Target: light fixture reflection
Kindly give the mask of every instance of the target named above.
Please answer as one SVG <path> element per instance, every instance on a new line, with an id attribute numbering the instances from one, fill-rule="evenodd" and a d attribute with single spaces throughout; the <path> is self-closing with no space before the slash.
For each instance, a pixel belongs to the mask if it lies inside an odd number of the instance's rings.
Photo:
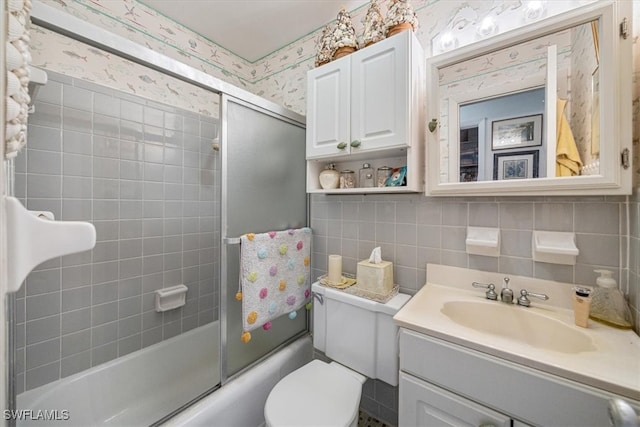
<path id="1" fill-rule="evenodd" d="M 532 22 L 542 18 L 546 12 L 546 1 L 540 0 L 529 0 L 526 4 L 523 10 L 525 22 Z"/>
<path id="2" fill-rule="evenodd" d="M 480 37 L 487 37 L 496 34 L 498 31 L 498 26 L 494 17 L 492 16 L 486 16 L 481 22 L 478 28 L 477 27 L 477 32 Z"/>
<path id="3" fill-rule="evenodd" d="M 451 31 L 446 31 L 448 32 L 443 33 L 440 38 L 439 43 L 441 51 L 448 51 L 457 47 L 458 45 L 458 41 Z"/>

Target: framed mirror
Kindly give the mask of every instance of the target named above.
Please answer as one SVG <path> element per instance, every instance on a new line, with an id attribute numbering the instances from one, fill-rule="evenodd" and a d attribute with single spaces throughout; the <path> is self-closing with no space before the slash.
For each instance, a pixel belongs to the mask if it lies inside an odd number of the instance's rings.
<path id="1" fill-rule="evenodd" d="M 630 2 L 603 1 L 590 4 L 471 45 L 432 57 L 428 64 L 428 116 L 433 131 L 427 131 L 427 193 L 431 195 L 528 195 L 631 194 L 632 168 L 622 162 L 623 153 L 631 149 L 631 36 L 622 37 L 620 24 L 625 18 L 630 22 Z"/>

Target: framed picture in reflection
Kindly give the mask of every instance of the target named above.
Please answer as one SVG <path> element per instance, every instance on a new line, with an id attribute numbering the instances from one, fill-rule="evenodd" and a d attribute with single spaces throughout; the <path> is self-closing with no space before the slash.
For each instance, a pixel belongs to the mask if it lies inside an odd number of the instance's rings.
<path id="1" fill-rule="evenodd" d="M 525 151 L 505 153 L 498 153 L 494 154 L 493 171 L 493 180 L 508 180 L 534 178 L 538 177 L 539 150 L 532 151 Z"/>
<path id="2" fill-rule="evenodd" d="M 492 122 L 492 150 L 498 150 L 534 146 L 539 146 L 542 142 L 541 134 L 542 130 L 542 114 L 534 115 L 503 120 L 495 121 Z"/>

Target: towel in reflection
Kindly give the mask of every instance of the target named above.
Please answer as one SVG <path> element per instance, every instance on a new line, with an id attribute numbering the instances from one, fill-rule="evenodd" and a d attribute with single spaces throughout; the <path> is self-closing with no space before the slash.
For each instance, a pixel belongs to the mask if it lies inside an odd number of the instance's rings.
<path id="1" fill-rule="evenodd" d="M 556 176 L 570 176 L 579 175 L 582 164 L 570 126 L 564 112 L 567 101 L 558 97 L 557 102 L 557 136 L 556 159 Z"/>

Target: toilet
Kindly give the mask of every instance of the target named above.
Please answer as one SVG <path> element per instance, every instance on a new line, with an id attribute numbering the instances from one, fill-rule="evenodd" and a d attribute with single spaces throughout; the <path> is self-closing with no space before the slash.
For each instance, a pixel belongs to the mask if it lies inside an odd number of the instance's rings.
<path id="1" fill-rule="evenodd" d="M 311 287 L 315 295 L 313 310 L 313 346 L 334 361 L 330 363 L 314 360 L 281 379 L 269 394 L 263 411 L 267 427 L 296 426 L 333 426 L 340 427 L 357 426 L 362 386 L 367 378 L 379 379 L 393 386 L 398 385 L 398 346 L 397 335 L 398 327 L 394 325 L 392 318 L 409 299 L 409 295 L 399 294 L 384 304 L 350 294 L 315 283 Z"/>

